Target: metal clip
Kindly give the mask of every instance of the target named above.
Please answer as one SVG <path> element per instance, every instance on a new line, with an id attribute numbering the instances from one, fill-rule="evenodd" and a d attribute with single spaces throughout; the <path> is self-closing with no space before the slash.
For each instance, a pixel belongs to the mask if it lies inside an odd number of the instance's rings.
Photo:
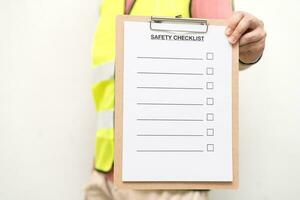
<path id="1" fill-rule="evenodd" d="M 150 29 L 154 31 L 169 31 L 180 32 L 199 33 L 207 33 L 208 31 L 208 24 L 207 20 L 201 19 L 187 18 L 183 18 L 181 17 L 183 16 L 179 15 L 174 18 L 170 17 L 153 17 L 152 15 L 150 22 Z M 176 24 L 191 24 L 195 25 L 204 26 L 204 30 L 196 30 L 198 31 L 192 30 L 174 30 L 158 28 L 154 28 L 153 25 L 155 23 L 167 23 Z"/>

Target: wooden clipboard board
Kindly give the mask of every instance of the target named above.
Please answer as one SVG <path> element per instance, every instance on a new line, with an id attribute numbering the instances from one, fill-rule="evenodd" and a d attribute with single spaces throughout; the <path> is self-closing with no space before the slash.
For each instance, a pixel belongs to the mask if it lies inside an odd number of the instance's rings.
<path id="1" fill-rule="evenodd" d="M 123 127 L 123 76 L 124 54 L 124 21 L 145 22 L 149 22 L 150 26 L 154 18 L 141 16 L 117 16 L 116 47 L 116 59 L 115 82 L 115 145 L 114 168 L 114 182 L 116 186 L 121 188 L 154 190 L 167 189 L 175 190 L 180 189 L 184 190 L 207 189 L 237 189 L 239 185 L 239 179 L 238 138 L 238 74 L 239 70 L 238 55 L 238 45 L 234 45 L 232 49 L 232 65 L 233 63 L 232 72 L 232 150 L 233 182 L 213 182 L 209 181 L 199 182 L 168 182 L 122 182 L 122 159 L 123 137 L 122 133 Z M 206 20 L 208 25 L 219 25 L 224 26 L 227 22 L 224 20 Z M 189 20 L 188 18 L 183 20 Z"/>

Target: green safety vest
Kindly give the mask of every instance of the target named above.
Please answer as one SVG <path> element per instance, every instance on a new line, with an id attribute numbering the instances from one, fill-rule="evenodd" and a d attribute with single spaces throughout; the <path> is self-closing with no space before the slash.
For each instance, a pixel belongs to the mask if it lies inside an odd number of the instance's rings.
<path id="1" fill-rule="evenodd" d="M 116 26 L 115 21 L 117 15 L 123 15 L 125 10 L 125 0 L 103 0 L 100 10 L 100 19 L 97 25 L 97 29 L 94 38 L 92 57 L 93 66 L 96 77 L 96 81 L 93 85 L 92 89 L 97 112 L 97 127 L 95 153 L 95 169 L 107 172 L 112 168 L 114 156 L 114 77 L 115 42 L 115 32 Z M 130 15 L 155 16 L 176 16 L 180 15 L 185 18 L 190 17 L 190 0 L 137 0 L 131 10 Z"/>

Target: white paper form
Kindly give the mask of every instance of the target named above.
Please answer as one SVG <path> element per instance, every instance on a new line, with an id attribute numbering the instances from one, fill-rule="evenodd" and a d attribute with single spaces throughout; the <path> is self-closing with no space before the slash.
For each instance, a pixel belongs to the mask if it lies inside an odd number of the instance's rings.
<path id="1" fill-rule="evenodd" d="M 123 119 L 123 140 L 122 181 L 222 181 L 228 182 L 233 180 L 232 161 L 232 48 L 225 35 L 225 26 L 210 25 L 207 33 L 185 33 L 158 31 L 152 31 L 147 22 L 125 22 L 124 29 Z M 181 24 L 180 27 L 184 29 L 186 25 Z"/>

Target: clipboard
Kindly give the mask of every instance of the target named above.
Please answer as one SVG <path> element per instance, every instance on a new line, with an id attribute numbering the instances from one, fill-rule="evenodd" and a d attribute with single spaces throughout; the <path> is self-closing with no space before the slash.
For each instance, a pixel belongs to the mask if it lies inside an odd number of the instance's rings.
<path id="1" fill-rule="evenodd" d="M 196 19 L 171 18 L 159 17 L 129 16 L 118 16 L 117 19 L 116 52 L 115 86 L 115 146 L 114 169 L 114 182 L 116 186 L 121 188 L 151 190 L 169 189 L 174 190 L 183 189 L 181 190 L 208 189 L 237 189 L 239 185 L 238 146 L 238 68 L 238 44 L 232 46 L 232 71 L 231 75 L 232 91 L 232 150 L 231 148 L 232 156 L 232 181 L 123 181 L 123 126 L 123 115 L 124 109 L 123 105 L 124 95 L 123 91 L 124 89 L 124 42 L 124 22 L 145 22 L 149 23 L 149 29 L 154 31 L 169 32 L 179 32 L 186 33 L 191 32 L 204 34 L 209 33 L 209 25 L 222 26 L 226 26 L 226 20 Z M 169 30 L 163 28 L 165 23 L 174 24 L 190 24 L 194 26 L 193 30 L 173 29 Z"/>

